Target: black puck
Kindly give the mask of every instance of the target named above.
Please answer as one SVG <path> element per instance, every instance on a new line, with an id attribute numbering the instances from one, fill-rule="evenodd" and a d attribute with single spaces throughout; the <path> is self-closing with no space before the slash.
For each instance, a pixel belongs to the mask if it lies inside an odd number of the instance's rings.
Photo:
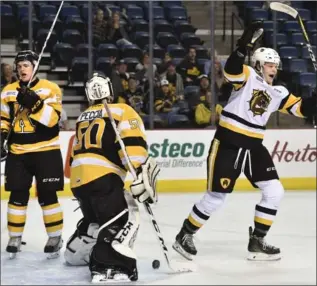
<path id="1" fill-rule="evenodd" d="M 153 269 L 158 269 L 160 266 L 160 261 L 158 260 L 153 260 L 152 265 Z"/>

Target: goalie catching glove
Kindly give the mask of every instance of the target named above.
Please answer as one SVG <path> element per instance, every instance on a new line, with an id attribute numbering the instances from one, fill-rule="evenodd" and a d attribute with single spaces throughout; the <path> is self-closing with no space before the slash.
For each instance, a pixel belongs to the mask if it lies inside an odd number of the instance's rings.
<path id="1" fill-rule="evenodd" d="M 146 202 L 151 204 L 157 202 L 157 193 L 156 191 L 157 177 L 160 171 L 160 170 L 155 161 L 152 157 L 148 157 L 146 161 L 138 168 L 137 173 L 137 178 L 133 182 L 130 187 L 131 192 L 133 196 L 133 198 L 138 200 L 138 202 L 142 203 Z"/>

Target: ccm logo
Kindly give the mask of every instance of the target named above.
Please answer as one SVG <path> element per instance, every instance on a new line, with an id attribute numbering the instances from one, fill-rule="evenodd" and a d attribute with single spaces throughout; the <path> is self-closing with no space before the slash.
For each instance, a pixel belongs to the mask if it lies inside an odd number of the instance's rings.
<path id="1" fill-rule="evenodd" d="M 60 180 L 60 178 L 47 178 L 43 179 L 43 182 L 59 182 Z"/>

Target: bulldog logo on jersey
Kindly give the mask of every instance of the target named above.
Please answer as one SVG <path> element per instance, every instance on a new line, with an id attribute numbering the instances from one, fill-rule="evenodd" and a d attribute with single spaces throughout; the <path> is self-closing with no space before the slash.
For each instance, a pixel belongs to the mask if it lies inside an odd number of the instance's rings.
<path id="1" fill-rule="evenodd" d="M 251 110 L 254 116 L 258 115 L 262 116 L 264 112 L 266 112 L 271 101 L 271 98 L 266 91 L 262 90 L 254 89 L 252 93 L 252 97 L 250 101 L 249 102 L 250 106 L 250 110 Z"/>

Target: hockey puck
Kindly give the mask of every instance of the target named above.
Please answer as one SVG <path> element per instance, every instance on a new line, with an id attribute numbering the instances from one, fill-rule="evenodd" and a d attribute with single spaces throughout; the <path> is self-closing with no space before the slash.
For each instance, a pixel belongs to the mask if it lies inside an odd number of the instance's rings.
<path id="1" fill-rule="evenodd" d="M 153 269 L 158 269 L 160 266 L 160 261 L 158 260 L 153 260 L 152 265 Z"/>

